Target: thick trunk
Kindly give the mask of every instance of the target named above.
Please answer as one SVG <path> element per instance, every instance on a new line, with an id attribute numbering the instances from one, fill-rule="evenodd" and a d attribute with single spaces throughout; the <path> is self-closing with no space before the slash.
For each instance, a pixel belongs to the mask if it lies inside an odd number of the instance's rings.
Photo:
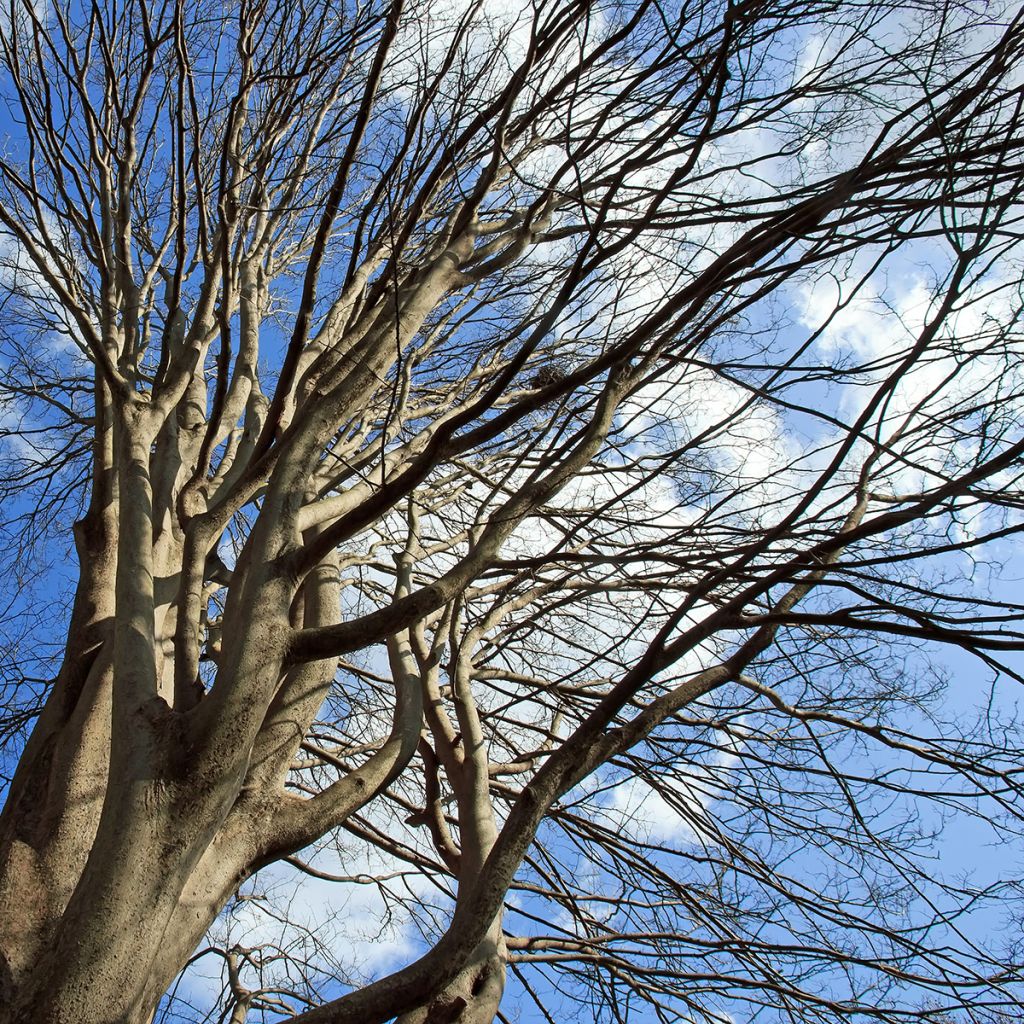
<path id="1" fill-rule="evenodd" d="M 18 988 L 35 968 L 42 952 L 46 950 L 83 870 L 96 832 L 106 789 L 109 757 L 113 668 L 112 661 L 113 579 L 116 562 L 116 506 L 109 488 L 97 485 L 99 512 L 90 513 L 74 530 L 82 569 L 68 633 L 63 666 L 23 752 L 0 818 L 0 1008 L 10 1005 Z"/>
<path id="2" fill-rule="evenodd" d="M 454 980 L 436 997 L 427 1004 L 396 1018 L 396 1024 L 490 1024 L 495 1019 L 504 990 L 507 967 L 507 954 L 499 920 L 495 922 L 485 939 L 476 949 L 470 959 Z"/>
<path id="3" fill-rule="evenodd" d="M 108 657 L 102 656 L 93 666 L 74 715 L 64 728 L 48 736 L 20 787 L 17 801 L 9 803 L 10 819 L 0 845 L 0 993 L 0 1005 L 10 1001 L 49 944 L 84 867 L 97 828 L 106 784 L 106 750 L 109 746 L 111 668 Z"/>
<path id="4" fill-rule="evenodd" d="M 121 803 L 119 828 L 100 827 L 104 838 L 96 843 L 71 899 L 61 917 L 55 940 L 48 950 L 37 950 L 37 959 L 25 968 L 0 1017 L 4 1024 L 74 1022 L 79 1024 L 134 1024 L 148 1021 L 155 1005 L 228 898 L 246 874 L 256 849 L 253 809 L 235 809 L 211 843 L 196 824 L 218 817 L 210 808 L 197 808 L 193 814 L 176 806 L 161 783 L 141 781 L 134 786 L 134 800 Z"/>
<path id="5" fill-rule="evenodd" d="M 191 717 L 171 711 L 157 693 L 130 712 L 122 704 L 122 734 L 131 750 L 111 748 L 111 723 L 118 715 L 112 697 L 120 682 L 114 662 L 115 645 L 108 629 L 100 637 L 86 669 L 71 655 L 21 764 L 0 836 L 0 1023 L 7 1024 L 74 1021 L 78 1024 L 147 1024 L 158 1001 L 229 898 L 260 860 L 282 793 L 280 785 L 292 755 L 326 691 L 334 664 L 308 666 L 294 676 L 288 715 L 275 706 L 267 710 L 262 732 L 258 725 L 200 757 Z M 304 590 L 304 622 L 315 625 L 337 614 L 337 573 L 328 565 L 313 574 Z M 255 650 L 251 634 L 236 655 L 243 667 L 248 692 L 273 692 L 281 665 Z M 102 598 L 78 602 L 95 613 L 113 610 L 113 551 L 109 551 Z M 277 623 L 287 613 L 288 594 L 258 607 Z M 155 690 L 166 675 L 147 665 L 141 669 Z M 236 610 L 251 626 L 262 616 L 244 608 Z M 253 730 L 264 737 L 253 752 Z M 71 631 L 94 639 L 95 629 Z M 129 680 L 137 694 L 140 678 Z"/>

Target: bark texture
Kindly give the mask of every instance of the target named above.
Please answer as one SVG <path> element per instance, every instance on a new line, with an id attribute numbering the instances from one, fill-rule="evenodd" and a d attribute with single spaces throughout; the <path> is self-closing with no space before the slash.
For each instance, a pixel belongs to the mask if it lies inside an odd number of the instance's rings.
<path id="1" fill-rule="evenodd" d="M 320 1 L 13 3 L 0 16 L 1 95 L 11 118 L 0 163 L 0 489 L 14 570 L 0 732 L 11 765 L 0 816 L 0 1024 L 138 1024 L 183 1018 L 197 969 L 216 963 L 223 983 L 200 1012 L 221 1022 L 292 1017 L 302 1024 L 492 1024 L 506 1000 L 576 999 L 602 1020 L 721 1020 L 738 1008 L 778 1020 L 894 1023 L 960 1008 L 991 1024 L 1021 1009 L 1020 964 L 953 929 L 976 905 L 1017 892 L 1010 878 L 978 888 L 932 876 L 915 823 L 954 807 L 1012 835 L 1020 814 L 1019 737 L 996 695 L 974 729 L 957 694 L 945 709 L 917 650 L 948 645 L 1015 679 L 1020 605 L 959 571 L 1000 554 L 1022 531 L 1024 348 L 1020 338 L 1024 132 L 1021 13 L 998 5 L 795 2 L 338 4 Z M 383 918 L 403 923 L 405 964 L 359 968 L 346 961 L 347 921 L 311 923 L 276 892 L 287 869 L 347 893 L 374 891 Z M 43 569 L 39 551 L 73 542 L 73 565 Z M 55 670 L 44 659 L 55 629 L 64 643 Z M 65 609 L 54 580 L 77 572 Z"/>

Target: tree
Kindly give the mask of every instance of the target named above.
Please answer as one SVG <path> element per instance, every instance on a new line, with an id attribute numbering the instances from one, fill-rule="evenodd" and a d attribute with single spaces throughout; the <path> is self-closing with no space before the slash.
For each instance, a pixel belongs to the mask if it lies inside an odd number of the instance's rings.
<path id="1" fill-rule="evenodd" d="M 997 571 L 1013 576 L 1022 500 L 1021 196 L 1024 179 L 1024 21 L 1012 5 L 750 0 L 520 4 L 127 0 L 108 5 L 9 0 L 0 27 L 9 140 L 0 159 L 5 524 L 15 572 L 4 635 L 8 783 L 0 830 L 0 1022 L 294 1019 L 304 1022 L 491 1022 L 509 977 L 550 1021 L 570 999 L 601 1020 L 1010 1020 L 1024 1003 L 1019 949 L 999 931 L 1021 895 L 1007 847 L 982 879 L 963 878 L 942 829 L 972 827 L 971 842 L 1014 841 L 1021 824 L 1021 735 L 1011 705 L 1021 610 Z M 298 874 L 371 887 L 423 936 L 374 979 L 344 961 L 347 918 L 333 947 L 318 933 L 245 942 L 231 930 L 256 905 L 283 914 L 253 878 L 285 863 Z M 215 961 L 224 989 L 192 1011 L 189 973 Z M 75 578 L 66 608 L 58 590 L 73 523 Z"/>

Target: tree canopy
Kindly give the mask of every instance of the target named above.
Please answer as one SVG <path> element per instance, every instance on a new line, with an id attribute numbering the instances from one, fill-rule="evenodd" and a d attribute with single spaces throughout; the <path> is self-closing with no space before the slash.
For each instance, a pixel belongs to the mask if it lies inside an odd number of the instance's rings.
<path id="1" fill-rule="evenodd" d="M 475 1024 L 519 1020 L 964 1024 L 1016 1020 L 1024 1003 L 1020 934 L 1022 793 L 1020 548 L 1023 458 L 1024 15 L 1011 3 L 801 0 L 326 2 L 322 0 L 127 0 L 114 4 L 9 0 L 0 14 L 0 492 L 9 581 L 3 629 L 3 811 L 0 817 L 0 1023 L 295 1020 L 307 1024 Z"/>

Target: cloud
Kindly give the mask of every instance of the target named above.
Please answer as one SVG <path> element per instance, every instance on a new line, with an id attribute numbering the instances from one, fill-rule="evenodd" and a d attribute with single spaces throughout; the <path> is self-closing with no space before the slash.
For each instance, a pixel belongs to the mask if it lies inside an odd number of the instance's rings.
<path id="1" fill-rule="evenodd" d="M 512 0 L 431 0 L 405 9 L 384 77 L 384 85 L 408 101 L 415 97 L 420 86 L 439 72 L 457 37 L 461 35 L 456 58 L 460 73 L 477 76 L 471 94 L 457 97 L 460 101 L 473 99 L 507 82 L 509 73 L 521 63 L 531 42 L 534 5 Z"/>

